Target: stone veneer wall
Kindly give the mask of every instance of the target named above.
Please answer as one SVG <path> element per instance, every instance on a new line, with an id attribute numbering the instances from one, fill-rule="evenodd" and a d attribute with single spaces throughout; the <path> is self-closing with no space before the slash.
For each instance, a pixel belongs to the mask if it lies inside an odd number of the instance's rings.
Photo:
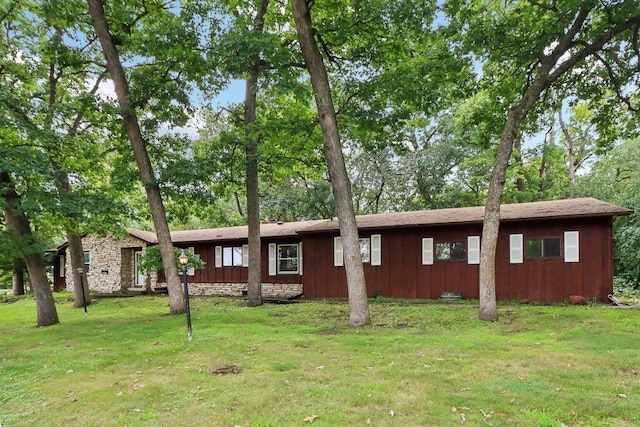
<path id="1" fill-rule="evenodd" d="M 189 295 L 200 296 L 242 296 L 243 292 L 247 290 L 247 283 L 188 283 Z M 283 298 L 298 295 L 303 292 L 303 284 L 284 284 L 262 283 L 262 293 L 264 297 L 272 297 Z M 158 287 L 166 286 L 166 283 L 157 283 Z"/>
<path id="2" fill-rule="evenodd" d="M 147 243 L 132 236 L 119 238 L 111 234 L 103 237 L 88 235 L 84 236 L 82 240 L 84 251 L 88 251 L 90 255 L 90 262 L 87 277 L 90 290 L 101 293 L 111 293 L 125 289 L 134 285 L 134 254 L 136 249 L 146 250 Z M 73 293 L 74 285 L 73 277 L 70 273 L 71 269 L 70 256 L 65 256 L 65 267 L 66 289 Z M 153 273 L 147 277 L 145 289 L 154 286 L 157 281 L 157 274 Z"/>

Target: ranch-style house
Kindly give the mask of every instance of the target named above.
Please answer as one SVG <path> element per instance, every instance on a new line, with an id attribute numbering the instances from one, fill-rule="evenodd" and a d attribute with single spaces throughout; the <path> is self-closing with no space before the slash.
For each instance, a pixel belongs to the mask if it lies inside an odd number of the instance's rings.
<path id="1" fill-rule="evenodd" d="M 566 301 L 573 294 L 604 303 L 613 289 L 613 249 L 612 224 L 618 216 L 632 214 L 631 210 L 591 198 L 502 205 L 500 230 L 496 256 L 496 294 L 498 300 L 525 300 L 549 303 Z M 357 217 L 361 251 L 368 293 L 387 297 L 438 299 L 445 293 L 459 294 L 468 299 L 478 299 L 480 247 L 484 206 L 365 215 Z M 306 298 L 348 297 L 338 220 L 334 219 L 285 223 L 268 222 L 261 225 L 262 257 L 262 292 L 265 297 L 287 297 L 303 294 Z M 191 250 L 206 262 L 204 269 L 188 271 L 189 290 L 194 295 L 241 296 L 246 290 L 248 258 L 247 226 L 171 232 L 174 246 Z M 138 271 L 137 264 L 146 248 L 157 244 L 156 233 L 128 228 L 126 237 L 84 235 L 83 242 L 90 290 L 100 293 L 116 293 L 124 291 L 154 291 L 166 286 L 163 271 L 146 276 Z M 54 287 L 73 289 L 66 243 L 57 248 L 57 261 L 54 265 Z"/>

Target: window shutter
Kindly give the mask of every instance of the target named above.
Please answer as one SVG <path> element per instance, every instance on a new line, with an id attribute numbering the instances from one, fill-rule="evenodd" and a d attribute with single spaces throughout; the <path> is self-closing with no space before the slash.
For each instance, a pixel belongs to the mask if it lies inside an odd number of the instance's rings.
<path id="1" fill-rule="evenodd" d="M 433 265 L 434 261 L 433 256 L 433 238 L 422 238 L 422 265 Z"/>
<path id="2" fill-rule="evenodd" d="M 381 234 L 376 234 L 371 236 L 371 266 L 381 266 Z"/>
<path id="3" fill-rule="evenodd" d="M 249 245 L 247 244 L 242 246 L 242 267 L 248 267 L 249 265 Z"/>
<path id="4" fill-rule="evenodd" d="M 187 269 L 187 275 L 192 276 L 196 275 L 195 274 L 195 269 L 191 267 Z M 193 247 L 188 247 L 188 251 L 193 255 L 195 255 L 195 248 Z"/>
<path id="5" fill-rule="evenodd" d="M 60 255 L 59 262 L 60 262 L 59 269 L 59 277 L 65 277 L 65 266 L 66 268 L 65 261 L 65 255 Z"/>
<path id="6" fill-rule="evenodd" d="M 342 244 L 341 237 L 335 237 L 334 240 L 334 266 L 343 266 L 344 264 L 343 253 L 343 248 Z"/>
<path id="7" fill-rule="evenodd" d="M 298 267 L 299 273 L 301 276 L 303 273 L 303 246 L 302 242 L 300 243 L 299 244 L 299 253 L 298 251 L 299 257 L 299 263 Z"/>
<path id="8" fill-rule="evenodd" d="M 510 264 L 516 264 L 523 263 L 523 234 L 510 234 Z"/>
<path id="9" fill-rule="evenodd" d="M 468 264 L 480 264 L 480 236 L 468 236 Z"/>
<path id="10" fill-rule="evenodd" d="M 277 247 L 275 243 L 271 243 L 268 245 L 269 265 L 269 275 L 271 276 L 275 276 L 277 271 Z"/>
<path id="11" fill-rule="evenodd" d="M 222 247 L 220 246 L 216 246 L 215 249 L 215 267 L 218 268 L 222 267 Z"/>
<path id="12" fill-rule="evenodd" d="M 564 261 L 568 263 L 579 262 L 579 231 L 565 231 L 564 234 Z"/>

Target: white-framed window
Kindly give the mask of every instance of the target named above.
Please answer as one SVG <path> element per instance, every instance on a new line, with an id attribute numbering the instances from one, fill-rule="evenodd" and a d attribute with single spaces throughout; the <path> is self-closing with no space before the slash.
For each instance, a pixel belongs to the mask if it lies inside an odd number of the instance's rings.
<path id="1" fill-rule="evenodd" d="M 296 242 L 295 244 L 277 244 L 277 270 L 278 274 L 298 274 L 299 270 L 299 246 Z"/>
<path id="2" fill-rule="evenodd" d="M 233 266 L 243 266 L 243 250 L 242 246 L 234 246 L 232 247 L 222 247 L 222 267 Z"/>
<path id="3" fill-rule="evenodd" d="M 374 234 L 369 237 L 359 238 L 359 248 L 363 263 L 369 263 L 373 266 L 377 266 L 381 265 L 382 257 L 381 234 Z M 334 237 L 334 266 L 344 266 L 344 252 L 341 237 Z"/>

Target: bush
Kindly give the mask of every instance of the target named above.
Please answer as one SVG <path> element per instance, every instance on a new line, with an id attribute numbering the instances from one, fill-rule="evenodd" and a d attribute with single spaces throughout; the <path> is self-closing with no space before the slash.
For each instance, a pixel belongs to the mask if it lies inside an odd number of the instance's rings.
<path id="1" fill-rule="evenodd" d="M 615 276 L 613 280 L 614 295 L 619 298 L 627 300 L 640 300 L 640 289 L 637 289 L 634 282 L 628 280 L 624 277 L 620 276 Z"/>

